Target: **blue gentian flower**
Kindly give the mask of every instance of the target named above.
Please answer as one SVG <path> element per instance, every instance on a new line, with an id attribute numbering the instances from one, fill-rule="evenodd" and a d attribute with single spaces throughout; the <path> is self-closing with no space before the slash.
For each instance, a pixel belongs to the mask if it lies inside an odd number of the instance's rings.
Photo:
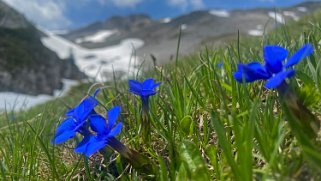
<path id="1" fill-rule="evenodd" d="M 149 96 L 154 95 L 158 92 L 154 90 L 161 84 L 161 82 L 155 83 L 154 79 L 150 78 L 148 79 L 147 79 L 142 82 L 141 82 L 134 80 L 130 80 L 128 81 L 129 85 L 129 91 L 135 94 L 140 96 L 142 100 L 143 106 L 143 107 L 148 108 L 148 100 Z"/>
<path id="2" fill-rule="evenodd" d="M 162 82 L 154 83 L 154 79 L 150 78 L 145 80 L 141 83 L 139 81 L 133 80 L 129 80 L 129 85 L 130 89 L 129 91 L 133 93 L 142 97 L 146 97 L 157 94 L 156 93 L 155 88 L 157 88 L 161 83 Z"/>
<path id="3" fill-rule="evenodd" d="M 252 82 L 257 80 L 261 80 L 261 79 L 265 80 L 271 77 L 271 75 L 270 73 L 266 71 L 265 67 L 263 66 L 258 62 L 250 62 L 252 63 L 244 64 L 238 64 L 238 71 L 234 73 L 234 78 L 239 82 L 243 82 L 243 78 L 245 82 Z"/>
<path id="4" fill-rule="evenodd" d="M 87 121 L 89 115 L 95 113 L 94 109 L 98 104 L 98 102 L 95 97 L 99 90 L 95 92 L 94 96 L 88 96 L 81 101 L 77 106 L 69 110 L 65 115 L 67 118 L 57 127 L 55 136 L 52 142 L 55 144 L 58 144 L 66 141 L 71 138 L 75 136 L 77 132 L 84 135 L 86 137 L 90 135 L 90 132 L 87 130 L 86 125 L 86 119 Z"/>
<path id="5" fill-rule="evenodd" d="M 298 63 L 304 58 L 310 55 L 313 51 L 313 47 L 311 44 L 307 44 L 302 47 L 289 58 L 285 64 L 282 62 L 287 58 L 288 54 L 288 50 L 282 47 L 274 45 L 269 45 L 264 47 L 263 51 L 265 63 L 263 67 L 259 62 L 252 62 L 248 64 L 238 64 L 238 71 L 233 74 L 234 78 L 239 82 L 252 82 L 258 80 L 267 80 L 265 87 L 269 89 L 277 88 L 279 86 L 284 82 L 286 78 L 290 78 L 295 75 L 295 71 L 291 68 Z"/>
<path id="6" fill-rule="evenodd" d="M 216 68 L 223 68 L 223 64 L 224 66 L 223 62 L 218 62 L 220 63 L 216 63 Z"/>
<path id="7" fill-rule="evenodd" d="M 81 143 L 75 148 L 75 152 L 82 153 L 89 157 L 90 156 L 108 144 L 109 139 L 114 137 L 118 134 L 119 134 L 122 128 L 122 123 L 120 122 L 115 126 L 114 126 L 119 115 L 121 110 L 119 106 L 117 106 L 108 111 L 107 116 L 108 120 L 108 124 L 106 124 L 106 119 L 102 116 L 98 114 L 93 114 L 89 116 L 89 120 L 91 129 L 96 132 L 96 135 L 94 136 L 87 137 L 85 141 Z"/>

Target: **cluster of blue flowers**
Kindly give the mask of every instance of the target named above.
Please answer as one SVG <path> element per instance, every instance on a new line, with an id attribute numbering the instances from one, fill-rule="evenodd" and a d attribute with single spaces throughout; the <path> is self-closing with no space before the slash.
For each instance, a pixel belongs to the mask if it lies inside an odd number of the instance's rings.
<path id="1" fill-rule="evenodd" d="M 61 124 L 57 127 L 55 136 L 52 142 L 55 144 L 59 144 L 64 142 L 71 138 L 75 137 L 77 132 L 83 136 L 83 140 L 79 143 L 75 149 L 75 152 L 84 154 L 89 157 L 90 156 L 104 147 L 108 144 L 110 139 L 114 138 L 115 136 L 119 134 L 122 128 L 122 123 L 120 122 L 116 124 L 116 121 L 119 115 L 121 110 L 120 106 L 116 106 L 110 109 L 107 113 L 107 119 L 103 116 L 97 113 L 94 109 L 99 103 L 96 96 L 101 89 L 97 89 L 92 97 L 91 95 L 86 97 L 75 107 L 71 109 L 65 114 L 66 118 Z M 155 88 L 156 88 L 161 84 L 160 82 L 155 84 L 152 78 L 146 80 L 141 83 L 137 81 L 133 80 L 129 80 L 130 92 L 131 92 L 141 97 L 143 103 L 148 101 L 148 97 L 152 95 L 156 94 Z"/>
<path id="2" fill-rule="evenodd" d="M 62 143 L 75 136 L 77 132 L 83 135 L 83 139 L 78 145 L 75 149 L 75 152 L 82 153 L 89 156 L 96 152 L 100 149 L 104 147 L 108 144 L 108 139 L 115 136 L 120 133 L 122 127 L 122 123 L 120 122 L 115 126 L 118 117 L 120 113 L 120 107 L 118 106 L 114 107 L 107 112 L 107 117 L 108 123 L 107 125 L 106 118 L 101 115 L 96 113 L 94 109 L 99 103 L 96 98 L 96 96 L 99 91 L 99 88 L 92 96 L 88 96 L 83 99 L 78 105 L 67 112 L 66 115 L 67 118 L 57 127 L 55 136 L 52 142 L 56 144 Z"/>
<path id="3" fill-rule="evenodd" d="M 123 124 L 120 122 L 116 124 L 116 121 L 120 113 L 121 109 L 119 106 L 115 106 L 107 112 L 106 118 L 98 113 L 94 109 L 99 103 L 96 98 L 99 90 L 96 90 L 93 96 L 87 96 L 75 107 L 69 110 L 65 115 L 67 118 L 57 127 L 53 143 L 57 144 L 62 143 L 73 137 L 78 133 L 83 135 L 83 140 L 75 147 L 75 152 L 81 153 L 89 157 L 90 156 L 102 148 L 109 144 L 111 139 L 115 139 L 115 136 L 120 133 Z M 278 88 L 286 79 L 294 76 L 295 72 L 293 68 L 299 61 L 308 56 L 313 52 L 313 48 L 311 44 L 307 44 L 302 47 L 290 57 L 288 59 L 288 50 L 282 47 L 274 45 L 265 46 L 263 51 L 265 64 L 263 65 L 260 63 L 255 61 L 247 64 L 238 64 L 238 70 L 233 75 L 238 82 L 253 82 L 259 80 L 267 80 L 265 87 L 269 89 Z M 140 96 L 142 103 L 143 112 L 148 112 L 148 101 L 149 97 L 157 93 L 155 89 L 162 83 L 160 82 L 156 83 L 152 77 L 141 82 L 134 80 L 128 80 L 129 91 L 134 94 Z M 283 63 L 286 59 L 288 60 L 284 63 Z"/>
<path id="4" fill-rule="evenodd" d="M 292 67 L 302 60 L 304 58 L 310 55 L 313 51 L 313 45 L 307 44 L 302 47 L 290 57 L 288 58 L 286 63 L 284 65 L 283 62 L 288 56 L 288 50 L 282 47 L 274 45 L 265 46 L 263 52 L 265 64 L 264 66 L 259 63 L 255 61 L 247 64 L 238 64 L 238 71 L 233 74 L 234 78 L 239 82 L 243 83 L 244 82 L 253 82 L 259 80 L 267 80 L 265 87 L 269 89 L 273 89 L 279 87 L 283 81 L 284 82 L 286 78 L 290 78 L 294 76 L 295 71 Z"/>

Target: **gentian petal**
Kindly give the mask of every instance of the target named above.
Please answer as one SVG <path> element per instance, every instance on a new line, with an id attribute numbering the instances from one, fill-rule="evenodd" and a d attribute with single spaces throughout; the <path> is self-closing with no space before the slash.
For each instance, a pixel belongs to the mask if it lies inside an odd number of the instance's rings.
<path id="1" fill-rule="evenodd" d="M 75 106 L 74 114 L 73 116 L 76 120 L 81 122 L 87 119 L 88 116 L 94 109 L 98 104 L 98 102 L 95 98 L 91 96 L 87 96 L 76 108 Z"/>
<path id="2" fill-rule="evenodd" d="M 75 136 L 76 132 L 72 130 L 73 131 L 67 131 L 63 132 L 60 134 L 55 136 L 54 140 L 53 141 L 54 144 L 59 144 L 66 141 L 71 138 Z"/>
<path id="3" fill-rule="evenodd" d="M 69 110 L 65 113 L 66 118 L 67 117 L 69 117 L 73 116 L 74 112 L 74 108 L 73 108 Z"/>
<path id="4" fill-rule="evenodd" d="M 122 124 L 120 121 L 110 132 L 108 135 L 108 137 L 117 136 L 115 135 L 119 134 L 122 128 Z"/>
<path id="5" fill-rule="evenodd" d="M 90 126 L 92 130 L 100 134 L 106 131 L 107 129 L 106 119 L 102 116 L 98 114 L 93 114 L 95 115 L 90 115 L 89 120 Z"/>
<path id="6" fill-rule="evenodd" d="M 129 91 L 137 95 L 140 95 L 140 93 L 142 89 L 142 84 L 139 82 L 135 80 L 130 80 L 128 81 L 129 85 Z"/>
<path id="7" fill-rule="evenodd" d="M 217 68 L 223 68 L 223 62 L 219 62 L 221 63 L 216 63 L 215 66 Z"/>
<path id="8" fill-rule="evenodd" d="M 150 78 L 147 78 L 149 79 L 144 80 L 142 84 L 142 89 L 152 89 L 152 88 L 154 84 L 154 79 Z"/>
<path id="9" fill-rule="evenodd" d="M 107 141 L 105 140 L 99 140 L 95 139 L 93 140 L 88 144 L 87 145 L 86 150 L 83 152 L 81 153 L 83 153 L 88 157 L 89 157 L 93 154 L 101 149 L 107 145 Z"/>
<path id="10" fill-rule="evenodd" d="M 76 153 L 83 153 L 85 152 L 88 145 L 89 144 L 95 140 L 95 137 L 91 135 L 92 136 L 85 136 L 83 139 L 77 146 L 74 150 Z"/>
<path id="11" fill-rule="evenodd" d="M 313 51 L 313 46 L 311 44 L 307 44 L 302 47 L 289 58 L 285 65 L 286 69 L 287 68 L 296 64 L 301 60 L 306 57 L 310 55 Z"/>
<path id="12" fill-rule="evenodd" d="M 58 135 L 65 131 L 69 131 L 74 130 L 77 125 L 74 120 L 73 118 L 69 118 L 65 119 L 57 128 L 56 131 L 56 135 Z"/>
<path id="13" fill-rule="evenodd" d="M 246 82 L 251 82 L 262 79 L 267 79 L 271 77 L 271 76 L 262 65 L 258 62 L 252 62 L 248 64 L 238 64 L 238 71 L 233 74 L 234 77 L 237 81 L 242 83 L 244 78 L 245 83 Z"/>
<path id="14" fill-rule="evenodd" d="M 257 80 L 262 79 L 267 79 L 271 77 L 271 74 L 267 72 L 264 66 L 263 66 L 258 62 L 252 62 L 246 65 L 245 69 L 249 74 L 251 76 L 255 77 Z"/>
<path id="15" fill-rule="evenodd" d="M 233 77 L 239 82 L 242 83 L 243 81 L 243 76 L 244 76 L 244 77 L 245 83 L 246 81 L 246 77 L 245 76 L 247 76 L 242 74 L 244 73 L 242 71 L 238 70 L 238 71 L 233 73 Z"/>
<path id="16" fill-rule="evenodd" d="M 272 73 L 277 73 L 281 71 L 283 67 L 282 65 L 282 61 L 284 61 L 288 54 L 288 51 L 282 47 L 274 45 L 268 45 L 270 46 L 265 46 L 263 51 L 264 57 L 266 64 L 265 64 L 268 71 Z"/>
<path id="17" fill-rule="evenodd" d="M 294 76 L 295 72 L 294 70 L 285 70 L 287 71 L 283 71 L 277 74 L 268 80 L 265 85 L 266 88 L 271 89 L 277 88 L 286 78 L 292 78 L 290 77 Z"/>
<path id="18" fill-rule="evenodd" d="M 110 130 L 114 125 L 119 115 L 121 110 L 120 106 L 116 106 L 114 107 L 108 111 L 107 115 L 108 121 L 108 129 Z"/>
<path id="19" fill-rule="evenodd" d="M 154 89 L 158 87 L 161 83 L 162 82 L 159 82 L 155 84 L 150 88 L 153 89 Z"/>
<path id="20" fill-rule="evenodd" d="M 145 97 L 148 96 L 155 95 L 157 92 L 155 90 L 151 90 L 149 89 L 145 90 L 143 89 L 141 93 L 141 96 Z"/>

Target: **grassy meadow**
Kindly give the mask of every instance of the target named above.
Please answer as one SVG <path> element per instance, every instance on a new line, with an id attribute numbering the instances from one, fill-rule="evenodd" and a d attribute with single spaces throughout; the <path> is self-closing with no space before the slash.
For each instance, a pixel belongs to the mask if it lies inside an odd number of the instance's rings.
<path id="1" fill-rule="evenodd" d="M 92 83 L 85 84 L 74 88 L 64 97 L 19 113 L 8 110 L 0 118 L 0 180 L 159 180 L 163 181 L 172 180 L 237 180 L 241 181 L 252 180 L 321 180 L 321 134 L 312 146 L 301 141 L 297 135 L 304 134 L 300 128 L 292 129 L 287 111 L 283 109 L 277 91 L 264 89 L 263 81 L 245 84 L 237 83 L 233 77 L 239 63 L 255 60 L 263 62 L 262 49 L 264 45 L 275 44 L 288 48 L 290 55 L 306 43 L 311 43 L 314 48 L 313 54 L 296 65 L 297 75 L 288 82 L 311 112 L 321 120 L 321 13 L 316 13 L 299 21 L 280 26 L 275 31 L 258 38 L 241 36 L 230 44 L 219 48 L 204 47 L 201 51 L 186 57 L 178 57 L 176 61 L 163 66 L 159 66 L 130 78 L 141 81 L 150 77 L 161 83 L 156 94 L 150 98 L 151 143 L 142 142 L 139 130 L 142 121 L 141 114 L 142 105 L 139 98 L 128 91 L 128 81 L 113 81 L 105 84 L 97 99 L 102 105 L 97 107 L 96 112 L 105 115 L 107 110 L 116 105 L 121 105 L 121 115 L 119 121 L 123 121 L 123 129 L 117 137 L 121 142 L 149 158 L 157 169 L 157 175 L 148 175 L 134 168 L 116 152 L 107 147 L 89 158 L 73 151 L 76 145 L 82 138 L 72 139 L 63 144 L 55 145 L 51 143 L 57 126 L 64 118 L 64 114 L 68 108 L 76 105 L 86 96 Z M 223 67 L 216 66 L 223 61 Z M 97 88 L 102 85 L 93 85 Z"/>

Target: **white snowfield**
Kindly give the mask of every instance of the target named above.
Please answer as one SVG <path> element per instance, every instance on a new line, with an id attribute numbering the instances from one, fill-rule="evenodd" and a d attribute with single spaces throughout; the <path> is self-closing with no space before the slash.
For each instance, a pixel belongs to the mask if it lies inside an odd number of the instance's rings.
<path id="1" fill-rule="evenodd" d="M 283 11 L 283 13 L 285 16 L 289 16 L 290 17 L 294 19 L 292 20 L 298 21 L 299 19 L 299 17 L 294 13 L 296 12 L 288 11 Z"/>
<path id="2" fill-rule="evenodd" d="M 171 22 L 171 18 L 168 17 L 161 20 L 162 23 L 167 23 Z"/>
<path id="3" fill-rule="evenodd" d="M 77 85 L 77 81 L 65 79 L 62 80 L 63 86 L 62 90 L 55 90 L 53 96 L 47 95 L 39 95 L 35 96 L 24 94 L 9 92 L 0 92 L 0 113 L 6 110 L 9 111 L 18 111 L 27 109 L 31 107 L 39 104 L 44 103 L 57 97 L 65 95 L 70 89 L 73 86 Z"/>
<path id="4" fill-rule="evenodd" d="M 298 11 L 305 12 L 307 12 L 307 8 L 305 7 L 297 7 Z"/>
<path id="5" fill-rule="evenodd" d="M 248 32 L 249 35 L 254 36 L 262 36 L 264 33 L 263 27 L 264 29 L 263 25 L 259 24 L 257 26 L 256 24 L 256 29 L 250 29 Z"/>
<path id="6" fill-rule="evenodd" d="M 133 50 L 143 46 L 144 42 L 138 39 L 127 39 L 121 42 L 120 44 L 103 48 L 95 49 L 87 49 L 62 38 L 54 33 L 43 31 L 48 37 L 42 38 L 42 43 L 48 48 L 56 52 L 59 57 L 63 59 L 69 57 L 71 52 L 73 53 L 76 65 L 80 68 L 79 69 L 90 77 L 98 79 L 100 81 L 111 79 L 113 75 L 113 71 L 122 71 L 126 72 L 130 71 L 136 73 L 135 62 L 138 63 L 135 56 L 132 56 Z M 56 90 L 53 96 L 49 95 L 39 95 L 35 96 L 10 92 L 0 92 L 0 112 L 5 110 L 10 111 L 15 111 L 24 110 L 39 104 L 44 103 L 57 97 L 63 95 L 70 90 L 71 87 L 77 85 L 76 81 L 64 79 L 63 81 L 64 85 L 62 90 Z M 92 38 L 98 40 L 97 36 L 103 37 L 102 34 L 97 35 Z"/>
<path id="7" fill-rule="evenodd" d="M 270 11 L 272 12 L 268 12 L 268 16 L 274 19 L 279 23 L 280 23 L 284 24 L 285 22 L 285 20 L 282 14 L 274 12 Z"/>
<path id="8" fill-rule="evenodd" d="M 42 38 L 42 43 L 48 48 L 57 53 L 58 56 L 63 59 L 70 57 L 70 53 L 71 51 L 75 59 L 75 63 L 81 71 L 90 77 L 94 78 L 98 81 L 104 81 L 112 79 L 113 71 L 117 72 L 120 71 L 124 72 L 128 74 L 131 72 L 136 72 L 135 68 L 138 63 L 136 59 L 137 59 L 133 54 L 134 50 L 139 48 L 144 45 L 143 41 L 139 39 L 126 39 L 122 41 L 117 45 L 94 49 L 90 49 L 84 48 L 53 33 L 46 31 L 43 32 L 47 34 L 47 37 Z"/>
<path id="9" fill-rule="evenodd" d="M 230 13 L 226 10 L 213 10 L 209 11 L 210 14 L 215 16 L 222 17 L 226 17 L 224 18 L 230 17 Z"/>
<path id="10" fill-rule="evenodd" d="M 187 29 L 187 25 L 185 24 L 181 24 L 181 29 L 182 31 Z"/>
<path id="11" fill-rule="evenodd" d="M 249 30 L 248 33 L 249 35 L 254 36 L 262 36 L 264 32 L 262 31 L 264 30 L 255 29 L 251 29 L 253 30 Z"/>
<path id="12" fill-rule="evenodd" d="M 83 37 L 82 38 L 78 38 L 74 41 L 77 43 L 87 42 L 100 43 L 104 42 L 106 38 L 114 34 L 115 33 L 117 33 L 117 30 L 102 30 L 104 31 L 99 31 L 92 35 Z"/>

